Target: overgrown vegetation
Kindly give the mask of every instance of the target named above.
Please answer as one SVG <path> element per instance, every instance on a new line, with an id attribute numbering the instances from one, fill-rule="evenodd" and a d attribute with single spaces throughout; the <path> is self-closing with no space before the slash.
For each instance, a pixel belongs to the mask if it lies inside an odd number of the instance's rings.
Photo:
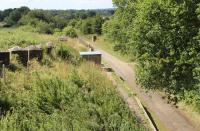
<path id="1" fill-rule="evenodd" d="M 40 34 L 36 33 L 35 29 L 31 28 L 33 27 L 26 26 L 22 26 L 24 27 L 14 28 L 0 28 L 0 46 L 1 50 L 5 50 L 15 46 L 20 46 L 24 47 L 28 45 L 34 45 L 47 42 L 50 41 L 54 42 L 58 39 L 57 38 L 53 36 L 51 37 L 47 35 L 43 34 Z"/>
<path id="2" fill-rule="evenodd" d="M 75 130 L 146 130 L 138 123 L 137 118 L 133 117 L 127 106 L 117 94 L 111 83 L 106 80 L 100 71 L 91 71 L 91 68 L 97 68 L 90 65 L 83 64 L 76 69 L 70 65 L 66 66 L 66 64 L 62 63 L 50 69 L 36 69 L 41 71 L 39 72 L 32 68 L 32 74 L 29 74 L 29 83 L 26 82 L 18 87 L 14 86 L 15 82 L 8 82 L 5 84 L 1 83 L 1 114 L 3 114 L 0 123 L 1 130 Z M 10 80 L 15 78 L 17 74 L 9 73 Z M 63 78 L 58 74 L 64 72 L 56 72 L 54 71 L 65 71 Z M 17 75 L 24 76 L 23 71 Z M 63 69 L 54 69 L 59 67 Z"/>
<path id="3" fill-rule="evenodd" d="M 6 24 L 4 25 L 8 27 L 11 26 L 16 25 L 20 19 L 30 11 L 31 10 L 27 7 L 20 7 L 22 8 L 9 9 L 3 10 L 5 11 L 0 11 L 0 21 L 4 21 Z"/>
<path id="4" fill-rule="evenodd" d="M 101 34 L 102 32 L 102 25 L 105 21 L 106 20 L 99 16 L 95 16 L 97 17 L 90 18 L 83 21 L 82 22 L 81 28 L 80 28 L 83 34 L 87 35 L 88 34 Z"/>
<path id="5" fill-rule="evenodd" d="M 71 63 L 76 65 L 80 63 L 80 56 L 78 52 L 74 49 L 69 47 L 70 46 L 63 45 L 59 45 L 61 46 L 57 47 L 57 52 L 56 52 L 58 57 L 59 57 L 64 60 L 70 61 Z"/>
<path id="6" fill-rule="evenodd" d="M 52 55 L 52 56 L 45 55 L 42 63 L 39 63 L 34 60 L 29 63 L 29 69 L 20 65 L 14 61 L 16 70 L 14 72 L 9 69 L 6 69 L 6 78 L 0 80 L 0 130 L 5 131 L 9 130 L 20 131 L 27 130 L 31 131 L 40 130 L 56 130 L 60 131 L 67 130 L 122 130 L 126 131 L 128 130 L 132 131 L 134 130 L 141 131 L 146 129 L 138 120 L 130 110 L 126 104 L 116 91 L 111 81 L 109 81 L 101 70 L 93 64 L 85 63 L 81 62 L 77 51 L 73 49 L 65 43 L 57 43 L 57 47 Z M 53 41 L 58 42 L 54 35 L 43 35 L 32 32 L 24 31 L 21 29 L 3 29 L 1 33 L 1 41 L 8 41 L 6 36 L 8 32 L 13 32 L 13 38 L 18 38 L 24 42 L 24 46 L 30 44 L 26 37 L 21 38 L 19 34 L 29 36 L 28 39 L 34 40 L 38 43 L 44 42 L 48 39 Z M 8 45 L 16 45 L 15 41 L 14 41 Z M 1 45 L 3 47 L 7 46 Z"/>
<path id="7" fill-rule="evenodd" d="M 194 106 L 197 111 L 200 111 L 200 89 L 199 85 L 200 81 L 199 65 L 200 61 L 199 56 L 200 44 L 198 31 L 199 32 L 200 27 L 199 10 L 199 0 L 185 0 L 179 1 L 167 0 L 169 1 L 151 0 L 137 1 L 113 0 L 116 6 L 118 7 L 113 18 L 104 24 L 104 33 L 107 38 L 115 43 L 115 49 L 119 50 L 123 53 L 132 54 L 136 57 L 138 66 L 137 67 L 137 74 L 138 82 L 144 87 L 152 89 L 161 89 L 170 94 L 172 100 L 177 101 L 181 100 Z"/>
<path id="8" fill-rule="evenodd" d="M 63 29 L 63 33 L 67 36 L 72 37 L 70 38 L 74 38 L 78 36 L 76 30 L 71 26 L 69 26 Z"/>

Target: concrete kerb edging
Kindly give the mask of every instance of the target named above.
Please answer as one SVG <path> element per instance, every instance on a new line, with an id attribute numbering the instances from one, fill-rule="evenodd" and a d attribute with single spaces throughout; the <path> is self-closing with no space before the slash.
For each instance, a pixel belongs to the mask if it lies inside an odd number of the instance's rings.
<path id="1" fill-rule="evenodd" d="M 158 131 L 156 127 L 154 125 L 148 114 L 145 109 L 138 97 L 134 96 L 136 97 L 134 97 L 137 103 L 142 110 L 147 120 L 148 120 L 151 127 L 153 131 Z"/>
<path id="2" fill-rule="evenodd" d="M 141 109 L 143 111 L 144 115 L 148 121 L 152 130 L 153 131 L 158 131 L 156 127 L 154 125 L 152 119 L 150 119 L 150 117 L 144 107 L 142 103 L 136 95 L 134 98 L 136 101 L 138 105 Z M 116 72 L 115 71 L 116 75 L 120 77 L 120 75 Z"/>
<path id="3" fill-rule="evenodd" d="M 134 96 L 133 100 L 134 98 L 138 106 L 142 111 L 144 115 L 145 118 L 147 119 L 152 130 L 153 131 L 158 131 L 158 130 L 153 123 L 153 121 L 148 114 L 144 107 L 142 103 L 137 96 Z M 120 87 L 122 87 L 114 80 L 112 80 L 114 85 Z M 115 73 L 118 77 L 121 75 L 118 75 L 115 71 Z"/>

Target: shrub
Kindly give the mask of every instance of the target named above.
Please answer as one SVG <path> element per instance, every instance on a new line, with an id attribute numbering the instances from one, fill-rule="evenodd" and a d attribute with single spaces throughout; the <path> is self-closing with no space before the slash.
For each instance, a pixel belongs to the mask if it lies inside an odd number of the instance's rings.
<path id="1" fill-rule="evenodd" d="M 36 26 L 38 32 L 40 33 L 49 34 L 53 34 L 53 25 L 51 24 L 49 24 L 45 22 L 39 21 Z"/>
<path id="2" fill-rule="evenodd" d="M 63 35 L 62 34 L 62 30 L 58 29 L 60 28 L 55 28 L 54 31 L 54 35 L 59 36 Z"/>
<path id="3" fill-rule="evenodd" d="M 70 37 L 73 38 L 77 37 L 77 34 L 75 30 L 72 26 L 69 26 L 65 28 L 64 27 L 63 32 L 65 35 Z"/>
<path id="4" fill-rule="evenodd" d="M 80 60 L 80 56 L 78 52 L 76 50 L 65 45 L 61 45 L 57 47 L 57 54 L 61 59 L 66 60 L 74 64 L 78 64 Z"/>
<path id="5" fill-rule="evenodd" d="M 5 113 L 3 117 L 1 114 L 0 125 L 0 129 L 3 130 L 17 130 L 15 131 L 28 130 L 32 131 L 39 130 L 113 130 L 134 130 L 141 131 L 146 130 L 145 127 L 138 122 L 136 117 L 133 116 L 131 112 L 115 90 L 112 84 L 102 73 L 99 69 L 92 64 L 85 64 L 75 67 L 68 65 L 66 62 L 62 67 L 72 72 L 67 72 L 64 77 L 54 72 L 58 72 L 56 68 L 50 68 L 52 69 L 41 67 L 44 71 L 34 71 L 34 73 L 29 74 L 31 79 L 29 81 L 29 88 L 17 85 L 10 84 L 17 81 L 13 81 L 4 85 L 0 84 L 0 91 L 1 95 L 0 98 L 1 108 L 3 104 Z M 8 77 L 12 80 L 16 77 L 19 77 L 18 80 L 22 80 L 20 76 L 13 76 Z M 7 99 L 4 99 L 6 95 Z"/>

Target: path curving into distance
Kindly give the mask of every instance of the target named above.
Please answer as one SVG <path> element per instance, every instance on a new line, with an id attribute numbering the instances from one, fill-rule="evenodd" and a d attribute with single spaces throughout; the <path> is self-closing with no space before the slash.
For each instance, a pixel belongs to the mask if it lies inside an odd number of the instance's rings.
<path id="1" fill-rule="evenodd" d="M 111 66 L 116 73 L 118 75 L 123 78 L 126 83 L 130 86 L 140 99 L 150 111 L 151 112 L 153 112 L 156 117 L 165 127 L 166 130 L 167 128 L 167 131 L 197 131 L 197 130 L 192 124 L 179 110 L 174 107 L 173 107 L 164 100 L 162 98 L 158 93 L 156 93 L 149 91 L 148 93 L 143 89 L 136 84 L 136 76 L 134 70 L 125 62 L 112 55 L 101 49 L 95 46 L 96 49 L 102 53 L 102 56 L 105 61 Z M 80 41 L 85 43 L 89 43 L 83 39 L 84 38 L 79 38 Z"/>

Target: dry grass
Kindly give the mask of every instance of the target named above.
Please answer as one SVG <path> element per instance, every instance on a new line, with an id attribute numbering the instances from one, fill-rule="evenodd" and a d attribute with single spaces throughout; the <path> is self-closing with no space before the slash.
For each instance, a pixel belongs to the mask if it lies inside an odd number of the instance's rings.
<path id="1" fill-rule="evenodd" d="M 72 47 L 78 51 L 87 51 L 87 49 L 84 45 L 80 44 L 76 38 L 72 39 L 73 38 L 68 38 L 68 45 Z"/>

